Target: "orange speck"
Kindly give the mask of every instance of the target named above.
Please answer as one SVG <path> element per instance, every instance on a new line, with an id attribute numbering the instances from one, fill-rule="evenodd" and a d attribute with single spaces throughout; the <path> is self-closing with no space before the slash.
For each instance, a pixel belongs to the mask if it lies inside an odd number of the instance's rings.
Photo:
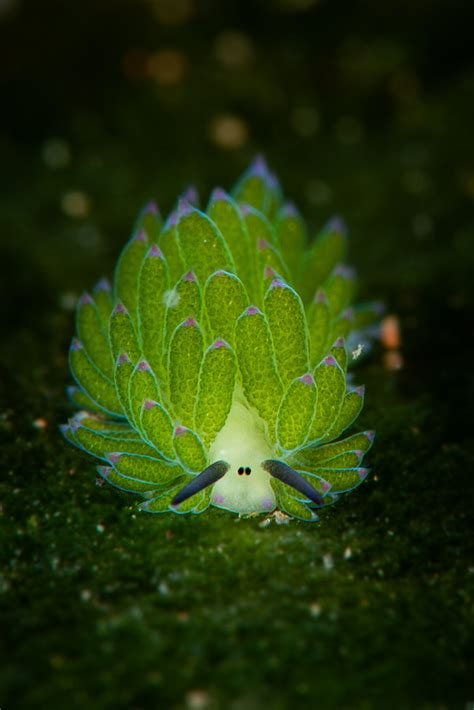
<path id="1" fill-rule="evenodd" d="M 403 358 L 400 352 L 396 350 L 390 350 L 383 354 L 383 362 L 384 366 L 387 370 L 394 371 L 400 370 L 403 366 Z"/>
<path id="2" fill-rule="evenodd" d="M 90 210 L 90 201 L 88 196 L 83 192 L 79 190 L 71 190 L 63 194 L 61 201 L 61 206 L 64 213 L 68 216 L 76 218 L 81 218 L 87 216 Z"/>
<path id="3" fill-rule="evenodd" d="M 218 61 L 224 65 L 233 68 L 238 68 L 248 66 L 252 62 L 254 55 L 254 50 L 250 38 L 240 32 L 232 31 L 224 31 L 217 37 L 215 45 L 215 51 Z"/>
<path id="4" fill-rule="evenodd" d="M 188 68 L 188 62 L 184 54 L 175 50 L 161 50 L 150 55 L 147 64 L 147 71 L 149 76 L 160 84 L 165 85 L 173 85 L 179 83 L 184 77 Z"/>
<path id="5" fill-rule="evenodd" d="M 242 119 L 237 116 L 229 114 L 223 114 L 215 117 L 211 123 L 210 128 L 210 137 L 213 143 L 224 149 L 234 149 L 242 147 L 246 142 L 248 138 L 248 129 L 246 124 Z"/>
<path id="6" fill-rule="evenodd" d="M 149 57 L 149 52 L 145 49 L 129 49 L 124 55 L 121 63 L 122 71 L 127 78 L 132 81 L 139 81 L 145 79 L 147 75 L 147 65 Z"/>
<path id="7" fill-rule="evenodd" d="M 381 342 L 384 347 L 390 349 L 395 349 L 399 347 L 401 342 L 400 331 L 400 325 L 398 317 L 394 315 L 388 315 L 381 321 Z"/>
<path id="8" fill-rule="evenodd" d="M 45 429 L 48 425 L 48 421 L 44 418 L 43 417 L 39 417 L 33 421 L 33 427 L 40 430 Z"/>

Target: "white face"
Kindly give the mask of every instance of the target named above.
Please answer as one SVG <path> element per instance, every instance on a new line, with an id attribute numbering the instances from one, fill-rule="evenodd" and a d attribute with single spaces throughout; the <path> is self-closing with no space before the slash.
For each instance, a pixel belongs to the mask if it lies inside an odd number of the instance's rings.
<path id="1" fill-rule="evenodd" d="M 234 401 L 226 423 L 211 447 L 209 459 L 211 463 L 219 460 L 227 462 L 230 467 L 227 473 L 214 484 L 211 495 L 211 501 L 215 506 L 239 513 L 263 512 L 273 510 L 276 505 L 275 495 L 270 483 L 270 475 L 261 466 L 262 462 L 272 457 L 272 450 L 267 442 L 262 423 L 258 416 L 239 401 Z"/>

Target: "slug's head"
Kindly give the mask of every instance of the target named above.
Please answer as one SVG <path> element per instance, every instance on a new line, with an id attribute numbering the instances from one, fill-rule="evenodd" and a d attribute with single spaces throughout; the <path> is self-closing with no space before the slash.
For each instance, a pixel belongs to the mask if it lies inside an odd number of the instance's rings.
<path id="1" fill-rule="evenodd" d="M 215 461 L 178 493 L 171 504 L 176 506 L 200 490 L 212 486 L 211 501 L 215 506 L 238 513 L 258 513 L 272 511 L 276 506 L 276 499 L 271 479 L 278 479 L 292 488 L 294 492 L 318 505 L 322 505 L 322 497 L 301 475 L 282 462 L 272 458 L 272 450 L 267 441 L 264 428 L 258 417 L 244 405 L 235 401 L 226 424 L 215 440 L 210 452 L 210 458 Z"/>
<path id="2" fill-rule="evenodd" d="M 272 510 L 275 506 L 275 501 L 272 489 L 269 485 L 268 476 L 263 469 L 260 463 L 251 465 L 240 465 L 237 469 L 234 463 L 223 478 L 214 486 L 212 501 L 215 505 L 233 510 L 239 510 L 247 512 Z M 249 458 L 244 456 L 244 463 L 248 464 Z"/>
<path id="3" fill-rule="evenodd" d="M 183 500 L 182 495 L 205 487 L 212 486 L 210 501 L 214 505 L 234 512 L 245 513 L 271 511 L 276 507 L 275 497 L 270 481 L 270 474 L 262 467 L 262 462 L 271 457 L 272 450 L 267 440 L 263 423 L 256 413 L 237 398 L 233 403 L 224 427 L 218 434 L 207 455 L 212 464 L 176 496 L 172 504 L 176 506 L 176 499 Z"/>

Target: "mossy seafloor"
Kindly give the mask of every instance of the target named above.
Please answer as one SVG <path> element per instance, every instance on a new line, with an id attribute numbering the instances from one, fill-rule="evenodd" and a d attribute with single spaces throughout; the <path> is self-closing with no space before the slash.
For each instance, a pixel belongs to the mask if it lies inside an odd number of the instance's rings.
<path id="1" fill-rule="evenodd" d="M 217 511 L 198 517 L 135 515 L 127 498 L 94 487 L 92 467 L 57 443 L 54 429 L 30 434 L 28 418 L 14 440 L 14 453 L 2 490 L 5 564 L 2 573 L 2 691 L 20 707 L 174 707 L 192 706 L 193 698 L 209 698 L 209 707 L 305 707 L 318 701 L 316 707 L 457 707 L 469 696 L 468 667 L 472 637 L 472 598 L 465 584 L 470 564 L 465 547 L 469 526 L 465 513 L 469 491 L 457 496 L 452 493 L 469 461 L 455 444 L 442 449 L 442 436 L 428 430 L 429 398 L 401 402 L 375 366 L 368 381 L 383 388 L 390 407 L 370 405 L 366 414 L 380 421 L 380 435 L 371 460 L 377 475 L 347 501 L 323 516 L 321 524 L 259 527 L 257 520 L 239 520 Z M 45 403 L 40 412 L 54 425 L 54 410 Z M 408 452 L 400 457 L 399 445 Z"/>
<path id="2" fill-rule="evenodd" d="M 0 534 L 0 706 L 7 708 L 254 708 L 423 709 L 461 708 L 474 699 L 472 679 L 474 631 L 472 364 L 465 345 L 472 331 L 473 160 L 470 156 L 473 72 L 471 59 L 462 53 L 470 24 L 464 16 L 413 8 L 409 28 L 397 3 L 387 3 L 392 12 L 375 27 L 368 9 L 348 18 L 329 8 L 283 14 L 278 8 L 288 3 L 262 5 L 261 14 L 241 20 L 221 10 L 164 30 L 124 2 L 121 17 L 112 20 L 85 3 L 85 25 L 46 2 L 52 14 L 33 18 L 34 5 L 0 22 L 1 46 L 13 52 L 22 41 L 22 61 L 10 61 L 13 80 L 3 93 L 11 110 L 1 140 L 3 163 L 0 203 L 2 303 L 10 305 L 2 330 Z M 71 411 L 63 391 L 68 382 L 67 349 L 74 327 L 70 304 L 103 273 L 109 273 L 140 206 L 153 195 L 165 211 L 190 179 L 204 192 L 217 183 L 229 186 L 255 151 L 263 150 L 314 229 L 333 213 L 342 213 L 350 225 L 351 259 L 360 272 L 362 297 L 382 298 L 401 319 L 403 368 L 396 372 L 385 369 L 381 350 L 357 369 L 356 382 L 366 383 L 366 406 L 360 420 L 361 428 L 377 428 L 376 443 L 366 460 L 373 473 L 356 492 L 322 515 L 319 523 L 259 526 L 260 518 L 240 520 L 216 509 L 201 516 L 151 516 L 134 512 L 135 499 L 95 485 L 94 462 L 66 446 L 57 429 Z M 120 55 L 132 46 L 158 47 L 165 43 L 187 56 L 189 72 L 177 86 L 128 83 L 119 76 Z M 226 152 L 209 138 L 208 125 L 220 111 L 239 114 L 250 132 L 241 148 Z M 227 69 L 216 60 L 215 39 L 228 28 L 243 32 L 253 50 L 253 64 Z M 55 170 L 44 156 L 57 136 L 67 144 L 71 160 Z M 58 54 L 36 56 L 23 31 L 48 37 Z M 64 197 L 79 190 L 90 205 L 74 218 Z M 38 82 L 37 62 L 50 82 Z M 93 63 L 107 46 L 105 65 Z M 70 84 L 79 60 L 84 72 Z M 36 106 L 36 120 L 24 109 Z"/>

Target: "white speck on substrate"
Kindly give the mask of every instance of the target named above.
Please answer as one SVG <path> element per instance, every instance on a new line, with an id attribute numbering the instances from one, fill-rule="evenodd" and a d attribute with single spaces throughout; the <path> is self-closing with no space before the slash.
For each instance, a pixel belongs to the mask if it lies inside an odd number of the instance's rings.
<path id="1" fill-rule="evenodd" d="M 210 702 L 210 698 L 209 694 L 206 690 L 200 689 L 196 689 L 188 692 L 186 696 L 186 706 L 192 710 L 201 710 L 207 707 Z"/>
<path id="2" fill-rule="evenodd" d="M 87 216 L 90 210 L 90 200 L 87 194 L 80 190 L 70 190 L 63 194 L 61 201 L 61 206 L 64 213 L 68 216 L 76 218 Z"/>
<path id="3" fill-rule="evenodd" d="M 4 593 L 8 591 L 10 588 L 10 583 L 3 574 L 0 574 L 0 593 Z"/>
<path id="4" fill-rule="evenodd" d="M 67 142 L 59 138 L 50 138 L 44 142 L 41 151 L 43 160 L 47 167 L 53 169 L 57 169 L 65 167 L 70 162 L 71 156 L 71 152 Z"/>
<path id="5" fill-rule="evenodd" d="M 329 552 L 328 554 L 323 555 L 323 565 L 325 570 L 327 571 L 331 571 L 334 567 L 334 561 L 332 556 Z"/>
<path id="6" fill-rule="evenodd" d="M 277 525 L 287 525 L 290 521 L 290 517 L 281 511 L 277 510 L 268 515 L 263 521 L 259 523 L 259 528 L 264 528 L 268 527 L 273 520 Z"/>
<path id="7" fill-rule="evenodd" d="M 316 618 L 320 616 L 321 612 L 321 608 L 320 604 L 316 603 L 311 603 L 309 607 L 309 609 L 310 615 Z"/>
<path id="8" fill-rule="evenodd" d="M 344 559 L 347 560 L 351 558 L 352 556 L 352 551 L 350 547 L 346 547 L 346 548 L 344 551 Z"/>
<path id="9" fill-rule="evenodd" d="M 164 581 L 160 583 L 158 589 L 161 595 L 165 596 L 169 594 L 169 588 L 166 582 L 164 582 Z"/>

